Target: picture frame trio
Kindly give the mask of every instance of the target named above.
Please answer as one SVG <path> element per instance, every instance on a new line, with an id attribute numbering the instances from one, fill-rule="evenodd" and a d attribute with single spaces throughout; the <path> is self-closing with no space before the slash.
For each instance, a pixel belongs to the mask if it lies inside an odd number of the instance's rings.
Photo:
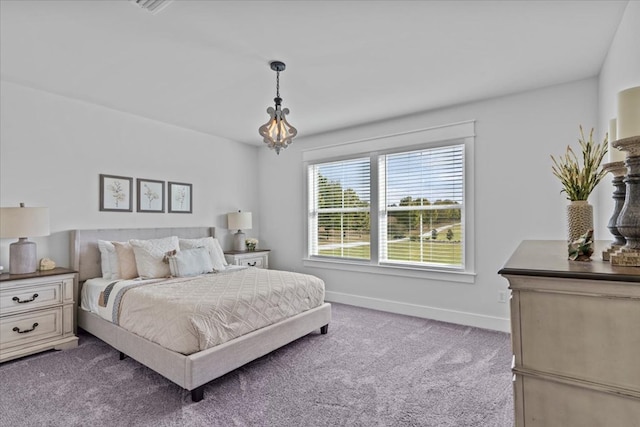
<path id="1" fill-rule="evenodd" d="M 100 174 L 100 211 L 111 212 L 133 212 L 133 178 L 113 175 Z M 147 213 L 165 213 L 165 181 L 136 178 L 136 212 Z M 192 213 L 192 184 L 167 181 L 167 213 Z"/>

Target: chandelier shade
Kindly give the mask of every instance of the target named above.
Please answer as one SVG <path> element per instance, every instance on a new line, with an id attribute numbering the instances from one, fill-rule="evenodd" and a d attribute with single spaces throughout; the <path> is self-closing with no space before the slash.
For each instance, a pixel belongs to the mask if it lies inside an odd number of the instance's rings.
<path id="1" fill-rule="evenodd" d="M 279 73 L 285 70 L 286 66 L 283 62 L 277 61 L 273 61 L 270 65 L 272 70 L 276 71 L 277 75 L 276 82 L 276 98 L 274 98 L 275 108 L 270 107 L 266 110 L 270 117 L 269 121 L 259 128 L 259 134 L 263 137 L 263 141 L 269 148 L 274 149 L 278 155 L 281 149 L 287 148 L 297 134 L 297 129 L 288 122 L 285 116 L 289 114 L 289 108 L 281 108 L 282 100 L 279 91 Z"/>

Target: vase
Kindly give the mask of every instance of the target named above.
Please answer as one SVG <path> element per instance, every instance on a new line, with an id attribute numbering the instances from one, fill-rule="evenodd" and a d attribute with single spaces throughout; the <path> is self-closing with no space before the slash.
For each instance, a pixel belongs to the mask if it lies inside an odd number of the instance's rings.
<path id="1" fill-rule="evenodd" d="M 593 229 L 593 206 L 589 204 L 587 200 L 582 200 L 578 201 L 571 201 L 567 208 L 568 243 L 570 243 L 578 239 L 582 235 L 588 231 Z"/>

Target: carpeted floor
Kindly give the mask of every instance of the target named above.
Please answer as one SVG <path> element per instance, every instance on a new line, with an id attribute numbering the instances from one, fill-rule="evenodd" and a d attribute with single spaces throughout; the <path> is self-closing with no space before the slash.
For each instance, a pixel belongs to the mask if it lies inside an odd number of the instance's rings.
<path id="1" fill-rule="evenodd" d="M 496 427 L 513 425 L 513 406 L 510 368 L 511 354 L 508 334 L 427 320 L 338 304 L 333 304 L 333 320 L 326 336 L 317 331 L 206 385 L 204 401 L 193 403 L 189 393 L 130 358 L 120 361 L 118 352 L 92 336 L 81 332 L 79 348 L 73 350 L 47 352 L 4 363 L 0 367 L 0 426 L 355 426 L 485 426 Z"/>

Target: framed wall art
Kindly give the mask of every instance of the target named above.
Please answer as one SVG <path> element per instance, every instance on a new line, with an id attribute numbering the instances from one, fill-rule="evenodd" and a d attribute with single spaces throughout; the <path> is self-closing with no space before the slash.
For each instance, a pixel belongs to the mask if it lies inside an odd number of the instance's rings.
<path id="1" fill-rule="evenodd" d="M 100 211 L 125 212 L 132 212 L 132 208 L 133 178 L 127 177 L 100 174 Z"/>
<path id="2" fill-rule="evenodd" d="M 192 184 L 172 182 L 168 182 L 168 213 L 192 213 Z"/>
<path id="3" fill-rule="evenodd" d="M 144 179 L 139 178 L 136 180 L 137 184 L 137 212 L 150 213 L 164 213 L 165 209 L 164 199 L 165 189 L 165 182 L 156 180 Z"/>

